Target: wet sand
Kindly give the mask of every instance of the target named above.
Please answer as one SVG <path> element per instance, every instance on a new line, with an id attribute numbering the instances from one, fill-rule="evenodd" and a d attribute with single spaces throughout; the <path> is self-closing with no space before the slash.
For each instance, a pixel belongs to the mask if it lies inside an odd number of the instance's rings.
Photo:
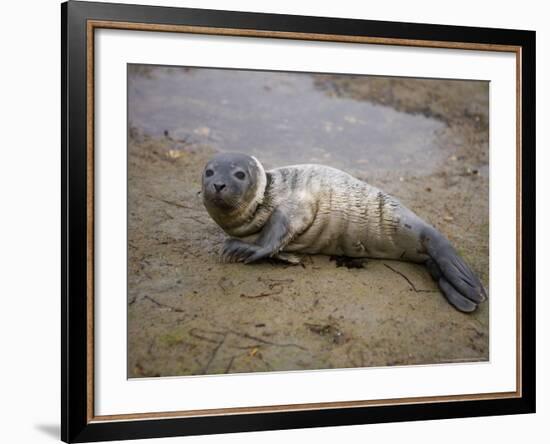
<path id="1" fill-rule="evenodd" d="M 162 101 L 155 105 L 150 97 L 167 96 L 162 89 L 148 97 L 148 91 L 162 83 L 163 75 L 191 76 L 196 87 L 200 70 L 172 73 L 135 69 L 130 93 L 128 163 L 128 377 L 140 377 L 318 369 L 483 361 L 489 359 L 489 301 L 472 314 L 460 313 L 447 303 L 423 266 L 395 261 L 367 260 L 352 264 L 322 256 L 304 256 L 302 266 L 290 266 L 273 260 L 251 265 L 219 263 L 219 254 L 225 235 L 207 215 L 200 198 L 200 177 L 205 162 L 215 151 L 239 149 L 256 155 L 269 168 L 299 161 L 319 162 L 342 168 L 390 193 L 445 234 L 488 287 L 488 257 L 489 214 L 488 189 L 488 87 L 485 83 L 373 78 L 350 79 L 342 76 L 257 76 L 249 95 L 266 107 L 264 116 L 252 108 L 255 102 L 239 104 L 238 95 L 202 94 L 195 89 L 183 90 L 163 119 Z M 310 127 L 319 119 L 282 110 L 286 98 L 307 90 L 302 100 L 307 115 L 316 102 L 321 121 L 315 128 Z M 270 127 L 287 118 L 287 129 L 245 135 L 244 129 L 258 119 Z M 148 113 L 158 120 L 152 125 Z M 330 101 L 338 102 L 331 112 Z"/>

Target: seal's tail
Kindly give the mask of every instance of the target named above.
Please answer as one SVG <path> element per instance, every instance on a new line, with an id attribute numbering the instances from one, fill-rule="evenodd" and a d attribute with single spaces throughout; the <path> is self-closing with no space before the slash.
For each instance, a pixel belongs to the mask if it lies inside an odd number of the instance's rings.
<path id="1" fill-rule="evenodd" d="M 451 244 L 443 235 L 430 226 L 421 236 L 422 243 L 430 257 L 426 263 L 427 268 L 432 276 L 438 283 L 441 290 L 449 302 L 460 311 L 467 312 L 471 312 L 475 310 L 478 304 L 484 301 L 487 297 L 486 292 L 480 280 L 455 250 Z"/>

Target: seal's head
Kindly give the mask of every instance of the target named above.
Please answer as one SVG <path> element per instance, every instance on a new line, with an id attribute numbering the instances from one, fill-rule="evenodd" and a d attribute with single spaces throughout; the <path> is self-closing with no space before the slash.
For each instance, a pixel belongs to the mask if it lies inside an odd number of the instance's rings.
<path id="1" fill-rule="evenodd" d="M 247 215 L 250 211 L 254 211 L 258 204 L 262 202 L 267 180 L 265 170 L 255 157 L 239 153 L 224 153 L 216 155 L 207 162 L 202 175 L 202 194 L 204 204 L 210 215 L 219 223 L 224 216 L 238 217 Z"/>

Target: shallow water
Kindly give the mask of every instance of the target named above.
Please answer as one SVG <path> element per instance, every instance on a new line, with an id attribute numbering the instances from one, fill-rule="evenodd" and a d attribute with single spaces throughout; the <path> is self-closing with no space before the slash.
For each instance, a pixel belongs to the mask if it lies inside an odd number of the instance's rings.
<path id="1" fill-rule="evenodd" d="M 432 174 L 448 155 L 437 141 L 437 134 L 445 125 L 441 121 L 418 114 L 414 115 L 365 101 L 333 96 L 317 88 L 312 74 L 218 69 L 154 67 L 139 65 L 130 65 L 128 73 L 128 115 L 130 127 L 138 128 L 153 136 L 166 134 L 173 140 L 207 144 L 220 151 L 237 151 L 255 155 L 268 167 L 307 162 L 325 163 L 351 171 L 400 170 L 423 174 Z"/>

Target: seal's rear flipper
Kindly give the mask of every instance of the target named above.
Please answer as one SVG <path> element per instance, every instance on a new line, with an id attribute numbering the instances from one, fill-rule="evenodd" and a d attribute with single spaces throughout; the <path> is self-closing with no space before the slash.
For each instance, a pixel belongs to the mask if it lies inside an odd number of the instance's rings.
<path id="1" fill-rule="evenodd" d="M 441 290 L 444 294 L 447 299 L 454 307 L 463 312 L 473 312 L 477 308 L 477 304 L 465 297 L 460 294 L 445 278 L 441 277 L 438 281 L 438 284 Z"/>
<path id="2" fill-rule="evenodd" d="M 437 282 L 440 289 L 450 304 L 459 310 L 465 312 L 472 312 L 477 308 L 477 304 L 460 294 L 444 277 L 438 265 L 432 259 L 428 259 L 425 264 L 431 276 Z"/>
<path id="3" fill-rule="evenodd" d="M 431 259 L 426 262 L 428 269 L 434 280 L 438 281 L 439 286 L 451 304 L 461 311 L 470 312 L 474 310 L 478 304 L 484 301 L 487 296 L 484 288 L 479 279 L 458 254 L 447 239 L 443 235 L 430 226 L 421 236 L 422 243 Z"/>

